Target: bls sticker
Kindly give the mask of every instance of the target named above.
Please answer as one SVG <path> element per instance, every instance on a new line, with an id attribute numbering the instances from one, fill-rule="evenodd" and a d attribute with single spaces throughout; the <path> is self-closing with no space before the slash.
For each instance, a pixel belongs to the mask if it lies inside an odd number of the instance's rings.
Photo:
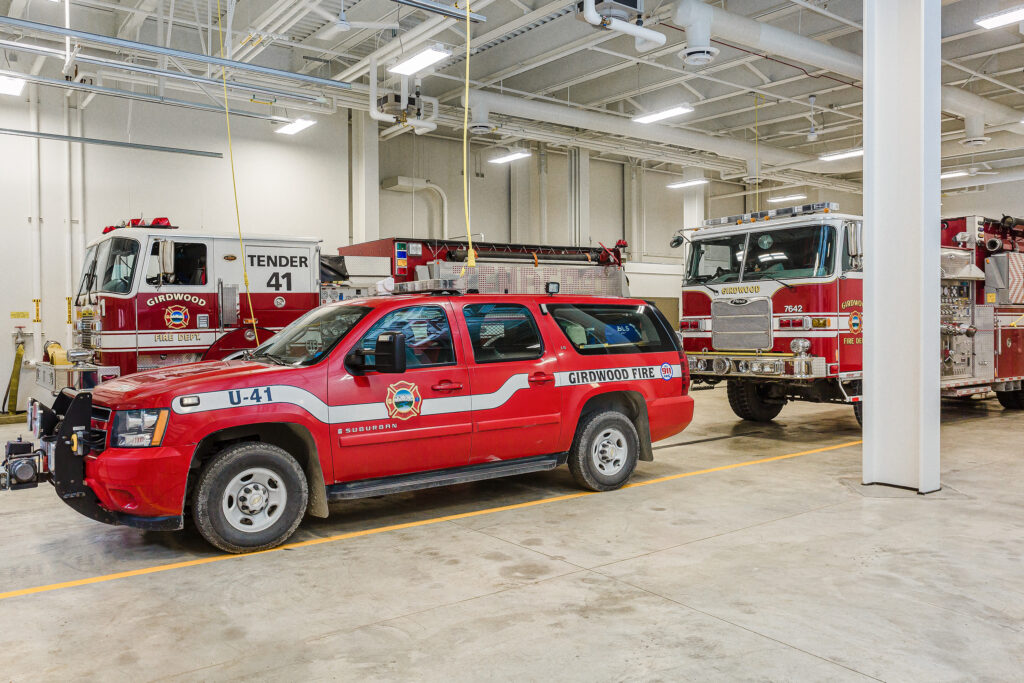
<path id="1" fill-rule="evenodd" d="M 666 362 L 661 365 L 660 370 L 661 378 L 666 381 L 672 380 L 673 374 L 673 369 L 671 365 Z"/>
<path id="2" fill-rule="evenodd" d="M 166 307 L 164 314 L 164 318 L 166 326 L 171 329 L 181 329 L 187 327 L 190 319 L 190 315 L 188 310 L 185 306 L 177 305 Z"/>
<path id="3" fill-rule="evenodd" d="M 422 407 L 422 399 L 417 385 L 403 380 L 389 386 L 385 403 L 388 411 L 389 417 L 404 420 L 419 415 Z"/>
<path id="4" fill-rule="evenodd" d="M 862 324 L 862 318 L 860 312 L 855 311 L 850 314 L 849 323 L 849 327 L 852 333 L 856 334 L 861 332 Z"/>

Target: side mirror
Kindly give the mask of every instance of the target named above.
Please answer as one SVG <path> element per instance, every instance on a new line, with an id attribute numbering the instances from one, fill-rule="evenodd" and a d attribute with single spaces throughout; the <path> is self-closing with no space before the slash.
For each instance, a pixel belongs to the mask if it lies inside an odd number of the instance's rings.
<path id="1" fill-rule="evenodd" d="M 847 247 L 848 254 L 855 258 L 860 258 L 863 254 L 862 223 L 853 221 L 845 223 Z"/>
<path id="2" fill-rule="evenodd" d="M 404 373 L 406 369 L 406 344 L 405 337 L 402 333 L 389 332 L 378 335 L 375 349 L 371 352 L 364 349 L 356 349 L 346 356 L 345 365 L 352 374 L 361 375 L 368 371 L 374 371 L 382 373 Z M 372 356 L 374 360 L 371 364 L 366 361 L 366 356 Z"/>
<path id="3" fill-rule="evenodd" d="M 685 240 L 682 235 L 676 235 L 671 238 L 669 247 L 674 249 L 679 247 L 683 245 Z"/>
<path id="4" fill-rule="evenodd" d="M 160 272 L 161 276 L 169 276 L 173 275 L 175 271 L 174 267 L 175 255 L 175 243 L 170 240 L 158 240 L 158 252 L 160 267 Z"/>

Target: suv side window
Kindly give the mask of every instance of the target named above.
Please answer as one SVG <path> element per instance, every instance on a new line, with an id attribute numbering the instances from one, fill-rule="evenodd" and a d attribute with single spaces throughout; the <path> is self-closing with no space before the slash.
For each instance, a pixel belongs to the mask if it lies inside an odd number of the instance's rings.
<path id="1" fill-rule="evenodd" d="M 202 243 L 175 242 L 174 247 L 174 275 L 160 275 L 159 242 L 154 242 L 150 254 L 147 266 L 146 283 L 152 285 L 200 286 L 207 284 L 207 252 L 206 245 Z"/>
<path id="2" fill-rule="evenodd" d="M 456 357 L 448 320 L 443 308 L 435 306 L 414 306 L 391 311 L 373 325 L 360 342 L 358 348 L 371 352 L 375 349 L 376 341 L 379 335 L 385 332 L 394 332 L 404 334 L 406 341 L 406 361 L 408 369 L 424 368 L 456 364 Z"/>
<path id="3" fill-rule="evenodd" d="M 473 348 L 474 358 L 477 363 L 528 360 L 540 358 L 543 352 L 541 338 L 533 316 L 525 306 L 514 304 L 485 303 L 464 306 L 463 311 Z"/>
<path id="4" fill-rule="evenodd" d="M 639 353 L 668 352 L 675 351 L 675 346 L 659 324 L 650 305 L 567 304 L 549 304 L 548 309 L 577 353 L 584 355 L 605 355 Z"/>

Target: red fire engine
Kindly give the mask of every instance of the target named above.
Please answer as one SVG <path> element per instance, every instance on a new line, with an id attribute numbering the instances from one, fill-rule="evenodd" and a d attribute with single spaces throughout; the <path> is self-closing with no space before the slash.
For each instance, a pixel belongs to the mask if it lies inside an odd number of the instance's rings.
<path id="1" fill-rule="evenodd" d="M 822 203 L 708 220 L 688 238 L 678 235 L 672 246 L 689 245 L 683 289 L 680 330 L 694 382 L 711 386 L 726 380 L 731 409 L 742 419 L 761 421 L 774 419 L 788 400 L 852 403 L 860 421 L 864 311 L 863 307 L 861 217 L 839 213 L 835 203 Z M 943 397 L 959 397 L 994 391 L 1005 408 L 1024 409 L 1024 324 L 1024 276 L 1024 220 L 971 217 L 943 220 L 941 325 L 942 357 L 938 359 Z"/>
<path id="2" fill-rule="evenodd" d="M 671 324 L 654 306 L 638 299 L 555 295 L 518 295 L 458 294 L 451 281 L 417 281 L 396 285 L 419 294 L 351 299 L 315 308 L 242 360 L 214 361 L 139 373 L 102 383 L 92 391 L 63 390 L 50 408 L 32 401 L 28 419 L 40 443 L 8 442 L 0 473 L 0 489 L 28 488 L 48 479 L 66 504 L 95 520 L 150 529 L 180 529 L 187 513 L 207 540 L 230 553 L 273 547 L 288 539 L 306 514 L 325 517 L 331 502 L 551 469 L 566 463 L 580 486 L 597 492 L 621 487 L 641 460 L 653 460 L 651 443 L 681 432 L 693 418 L 685 357 Z"/>

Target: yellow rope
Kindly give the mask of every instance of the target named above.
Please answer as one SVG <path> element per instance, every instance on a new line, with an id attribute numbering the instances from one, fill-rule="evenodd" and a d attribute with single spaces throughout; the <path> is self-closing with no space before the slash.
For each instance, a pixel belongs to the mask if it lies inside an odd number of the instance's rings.
<path id="1" fill-rule="evenodd" d="M 472 244 L 472 234 L 470 224 L 470 216 L 468 190 L 468 163 L 469 157 L 468 130 L 470 82 L 470 48 L 471 44 L 470 27 L 470 0 L 466 0 L 465 10 L 466 14 L 466 48 L 465 71 L 465 92 L 463 138 L 463 188 L 464 210 L 468 244 L 468 253 L 467 266 L 475 267 L 475 254 Z"/>
<path id="2" fill-rule="evenodd" d="M 250 286 L 247 270 L 240 218 L 235 168 L 233 154 L 228 97 L 228 92 L 226 82 L 226 68 L 222 67 L 221 71 L 222 75 L 224 107 L 226 121 L 229 156 L 235 212 L 242 262 L 244 287 L 249 308 L 250 320 L 253 328 L 255 343 L 260 345 L 255 315 L 251 299 Z M 220 0 L 217 0 L 218 33 L 220 44 L 220 58 L 225 59 Z"/>

